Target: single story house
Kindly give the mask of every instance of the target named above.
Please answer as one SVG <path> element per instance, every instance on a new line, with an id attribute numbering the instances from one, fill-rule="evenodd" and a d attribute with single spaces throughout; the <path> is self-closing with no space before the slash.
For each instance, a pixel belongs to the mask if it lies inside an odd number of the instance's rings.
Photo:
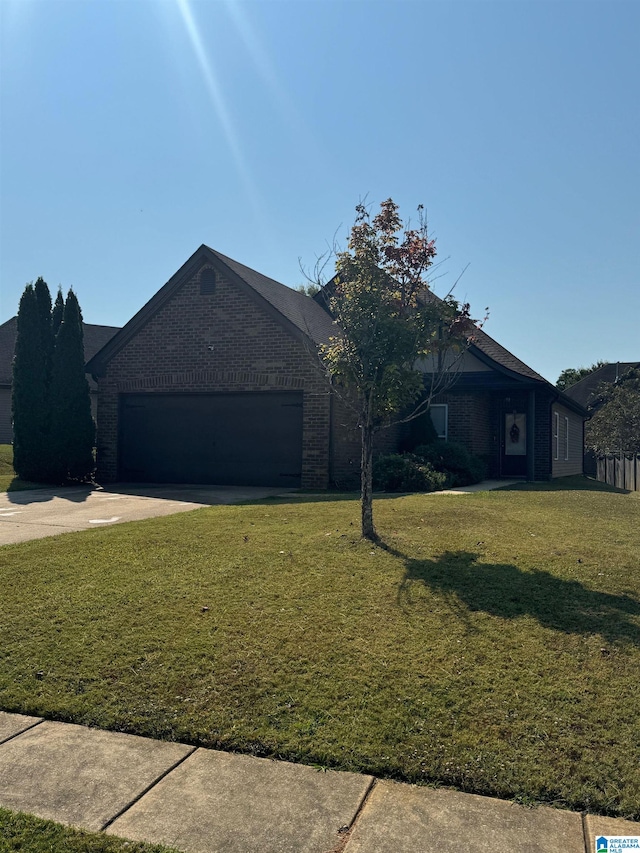
<path id="1" fill-rule="evenodd" d="M 359 432 L 346 405 L 331 391 L 317 358 L 317 348 L 335 333 L 335 325 L 321 298 L 311 298 L 202 245 L 150 300 L 86 365 L 98 385 L 98 476 L 101 481 L 170 482 L 275 485 L 320 489 L 352 483 L 359 468 Z M 433 402 L 432 417 L 442 439 L 460 441 L 485 458 L 490 475 L 541 480 L 582 472 L 583 421 L 587 412 L 479 329 L 470 346 L 455 384 Z M 382 432 L 378 449 L 392 451 L 407 434 L 397 428 Z"/>
<path id="2" fill-rule="evenodd" d="M 617 383 L 622 376 L 631 370 L 640 367 L 640 362 L 613 362 L 602 365 L 565 390 L 565 396 L 587 409 L 590 417 L 597 412 L 603 402 L 597 398 L 605 386 Z M 595 476 L 597 472 L 597 459 L 595 453 L 584 445 L 584 473 Z"/>
<path id="3" fill-rule="evenodd" d="M 629 371 L 640 366 L 640 362 L 614 362 L 604 364 L 591 372 L 565 390 L 565 395 L 592 413 L 597 410 L 594 405 L 599 392 L 605 385 L 617 383 L 622 376 Z"/>
<path id="4" fill-rule="evenodd" d="M 0 325 L 0 443 L 7 444 L 13 441 L 11 392 L 13 364 L 17 331 L 17 317 L 14 317 Z M 84 348 L 85 360 L 89 359 L 99 351 L 113 336 L 120 329 L 116 327 L 104 326 L 83 323 Z M 92 409 L 95 420 L 97 403 L 97 384 L 93 380 L 89 379 Z"/>

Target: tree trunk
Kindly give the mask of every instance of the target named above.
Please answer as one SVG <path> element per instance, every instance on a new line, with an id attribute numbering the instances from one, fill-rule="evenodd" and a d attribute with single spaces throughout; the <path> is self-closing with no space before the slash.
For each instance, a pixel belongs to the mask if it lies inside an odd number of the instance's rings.
<path id="1" fill-rule="evenodd" d="M 361 473 L 361 519 L 362 537 L 374 542 L 378 540 L 373 521 L 373 496 L 372 492 L 373 446 L 373 437 L 374 431 L 369 406 L 367 406 L 362 420 Z"/>

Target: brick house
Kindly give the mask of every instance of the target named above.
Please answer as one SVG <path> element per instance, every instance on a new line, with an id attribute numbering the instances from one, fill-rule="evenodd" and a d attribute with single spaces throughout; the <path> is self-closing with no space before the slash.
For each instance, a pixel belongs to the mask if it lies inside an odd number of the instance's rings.
<path id="1" fill-rule="evenodd" d="M 12 417 L 12 381 L 13 361 L 17 331 L 17 317 L 14 317 L 0 325 L 0 444 L 13 443 Z M 114 327 L 83 323 L 84 356 L 87 361 L 94 355 L 108 342 L 119 329 Z M 92 411 L 95 419 L 97 406 L 97 384 L 93 379 L 89 379 Z"/>
<path id="2" fill-rule="evenodd" d="M 330 390 L 316 357 L 317 347 L 335 333 L 335 324 L 319 298 L 309 298 L 203 245 L 86 366 L 98 384 L 98 476 L 102 481 L 179 482 L 233 484 L 269 484 L 320 489 L 352 482 L 359 467 L 359 434 L 350 412 Z M 465 361 L 453 387 L 433 401 L 432 415 L 442 439 L 459 440 L 486 459 L 491 476 L 517 476 L 540 479 L 582 472 L 583 409 L 559 393 L 549 383 L 480 330 L 465 357 Z M 393 450 L 406 437 L 406 429 L 394 428 L 380 433 L 379 450 Z"/>
<path id="3" fill-rule="evenodd" d="M 440 430 L 439 434 L 449 440 L 461 442 L 473 453 L 482 457 L 486 463 L 488 476 L 498 478 L 524 478 L 532 482 L 583 473 L 582 452 L 586 412 L 538 374 L 482 331 L 477 330 L 453 387 L 445 394 L 434 398 L 433 410 L 443 409 L 441 419 L 446 425 L 446 432 Z"/>

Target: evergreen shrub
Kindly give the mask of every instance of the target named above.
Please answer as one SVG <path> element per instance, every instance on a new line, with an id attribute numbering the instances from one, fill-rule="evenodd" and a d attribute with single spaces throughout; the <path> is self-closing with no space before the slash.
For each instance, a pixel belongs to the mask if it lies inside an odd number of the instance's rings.
<path id="1" fill-rule="evenodd" d="M 438 471 L 446 474 L 448 487 L 454 487 L 471 485 L 482 481 L 486 475 L 486 464 L 481 458 L 470 453 L 464 445 L 456 442 L 438 441 L 427 445 L 422 445 L 415 448 L 414 454 L 421 462 L 430 464 Z"/>
<path id="2" fill-rule="evenodd" d="M 379 457 L 374 461 L 373 474 L 373 484 L 375 489 L 390 492 L 430 492 L 442 489 L 446 482 L 446 475 L 436 471 L 430 463 L 421 461 L 412 454 L 387 454 Z"/>

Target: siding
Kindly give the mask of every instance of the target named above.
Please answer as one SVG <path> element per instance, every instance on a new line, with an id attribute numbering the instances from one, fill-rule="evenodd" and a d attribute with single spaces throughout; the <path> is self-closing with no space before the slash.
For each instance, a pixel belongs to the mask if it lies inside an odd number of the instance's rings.
<path id="1" fill-rule="evenodd" d="M 551 441 L 552 473 L 553 478 L 579 474 L 583 474 L 583 420 L 581 416 L 559 404 L 554 404 L 552 408 L 550 429 Z M 558 413 L 559 428 L 558 445 L 558 459 L 556 459 L 555 426 L 555 418 Z M 564 418 L 568 418 L 568 459 L 565 459 L 567 428 L 567 422 Z"/>
<path id="2" fill-rule="evenodd" d="M 467 350 L 463 354 L 461 359 L 458 353 L 448 353 L 445 359 L 444 363 L 448 369 L 453 368 L 457 374 L 462 375 L 466 373 L 491 372 L 493 368 Z M 438 373 L 440 368 L 440 361 L 437 355 L 429 355 L 416 361 L 416 367 L 426 373 Z"/>
<path id="3" fill-rule="evenodd" d="M 0 387 L 0 444 L 11 444 L 13 440 L 12 425 L 11 387 Z"/>

